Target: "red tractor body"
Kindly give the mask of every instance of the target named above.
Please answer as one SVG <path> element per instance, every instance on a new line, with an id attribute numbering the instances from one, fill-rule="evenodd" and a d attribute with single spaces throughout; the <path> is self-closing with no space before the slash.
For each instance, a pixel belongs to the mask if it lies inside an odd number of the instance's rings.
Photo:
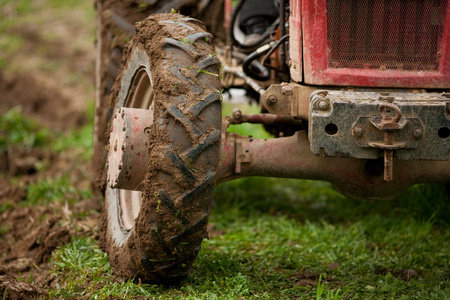
<path id="1" fill-rule="evenodd" d="M 448 0 L 429 1 L 417 0 L 410 1 L 392 0 L 354 0 L 350 1 L 332 0 L 291 0 L 290 31 L 291 48 L 290 55 L 296 69 L 291 71 L 292 77 L 295 81 L 316 85 L 330 85 L 362 87 L 423 88 L 450 88 L 450 5 Z M 303 64 L 303 79 L 300 71 Z"/>

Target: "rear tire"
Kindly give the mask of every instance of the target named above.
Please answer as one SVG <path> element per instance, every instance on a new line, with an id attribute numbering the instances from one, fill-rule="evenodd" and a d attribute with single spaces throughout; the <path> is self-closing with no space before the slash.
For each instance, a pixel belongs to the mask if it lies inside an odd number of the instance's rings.
<path id="1" fill-rule="evenodd" d="M 103 217 L 103 235 L 100 245 L 109 254 L 110 262 L 116 273 L 126 279 L 137 278 L 147 282 L 166 284 L 176 284 L 187 276 L 198 253 L 202 240 L 208 236 L 206 228 L 211 206 L 215 184 L 215 172 L 219 158 L 221 118 L 220 87 L 219 75 L 220 63 L 215 56 L 210 35 L 200 21 L 175 14 L 163 14 L 149 17 L 136 27 L 136 34 L 124 51 L 124 59 L 112 92 L 115 112 L 121 107 L 152 109 L 153 121 L 149 125 L 150 131 L 148 173 L 142 183 L 142 192 L 121 190 L 106 187 Z M 127 202 L 128 197 L 134 205 Z"/>

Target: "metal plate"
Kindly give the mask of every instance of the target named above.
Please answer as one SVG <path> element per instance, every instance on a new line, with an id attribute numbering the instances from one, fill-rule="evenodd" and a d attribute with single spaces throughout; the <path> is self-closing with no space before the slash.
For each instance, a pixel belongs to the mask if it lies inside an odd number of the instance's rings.
<path id="1" fill-rule="evenodd" d="M 373 144 L 381 144 L 386 133 L 373 125 L 373 120 L 380 117 L 378 109 L 381 104 L 388 102 L 397 105 L 401 112 L 401 121 L 406 123 L 402 129 L 394 133 L 394 144 L 402 145 L 394 153 L 394 158 L 404 160 L 448 160 L 450 148 L 450 101 L 448 94 L 430 93 L 411 93 L 405 92 L 387 93 L 340 91 L 316 91 L 310 97 L 310 112 L 309 135 L 311 150 L 314 154 L 326 156 L 374 159 L 383 156 L 383 151 L 373 147 Z"/>

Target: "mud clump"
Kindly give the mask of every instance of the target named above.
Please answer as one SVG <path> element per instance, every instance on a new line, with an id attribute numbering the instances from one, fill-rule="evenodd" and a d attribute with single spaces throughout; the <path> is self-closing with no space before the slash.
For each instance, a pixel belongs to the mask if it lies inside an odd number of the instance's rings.
<path id="1" fill-rule="evenodd" d="M 3 250 L 0 259 L 0 295 L 5 299 L 41 299 L 48 298 L 48 294 L 43 289 L 44 286 L 48 286 L 53 279 L 49 271 L 51 267 L 44 263 L 50 259 L 52 253 L 57 247 L 70 241 L 71 235 L 70 231 L 60 224 L 61 219 L 57 217 L 50 217 L 41 223 L 39 221 L 40 217 L 50 213 L 51 209 L 47 209 L 39 207 L 33 208 L 24 207 L 6 211 L 1 215 L 0 220 L 3 230 L 0 241 L 0 249 Z M 33 278 L 32 284 L 26 279 Z"/>
<path id="2" fill-rule="evenodd" d="M 64 227 L 64 221 L 62 217 L 55 214 L 51 208 L 35 207 L 31 208 L 27 207 L 23 207 L 12 210 L 8 210 L 0 216 L 0 220 L 4 232 L 0 241 L 0 247 L 3 251 L 0 261 L 0 267 L 4 273 L 15 274 L 30 271 L 34 264 L 41 264 L 49 260 L 53 251 L 59 246 L 69 242 L 71 238 L 71 233 L 68 229 Z M 39 222 L 43 215 L 45 220 Z"/>
<path id="3" fill-rule="evenodd" d="M 41 299 L 48 298 L 48 294 L 39 287 L 34 284 L 29 283 L 20 281 L 18 281 L 13 277 L 9 275 L 0 275 L 0 295 L 2 295 L 3 299 L 7 300 L 32 299 Z"/>

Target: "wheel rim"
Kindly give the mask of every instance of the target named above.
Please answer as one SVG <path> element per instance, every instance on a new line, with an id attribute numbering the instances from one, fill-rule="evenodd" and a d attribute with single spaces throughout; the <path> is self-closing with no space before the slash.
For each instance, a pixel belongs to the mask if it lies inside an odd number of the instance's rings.
<path id="1" fill-rule="evenodd" d="M 142 67 L 136 71 L 129 89 L 127 97 L 124 103 L 124 107 L 133 108 L 147 109 L 151 111 L 153 117 L 153 87 L 149 71 Z M 122 189 L 118 189 L 116 194 L 119 210 L 119 218 L 121 226 L 127 231 L 131 230 L 134 226 L 134 222 L 138 215 L 141 207 L 142 196 L 142 192 Z M 150 125 L 153 123 L 153 119 L 151 119 Z"/>

